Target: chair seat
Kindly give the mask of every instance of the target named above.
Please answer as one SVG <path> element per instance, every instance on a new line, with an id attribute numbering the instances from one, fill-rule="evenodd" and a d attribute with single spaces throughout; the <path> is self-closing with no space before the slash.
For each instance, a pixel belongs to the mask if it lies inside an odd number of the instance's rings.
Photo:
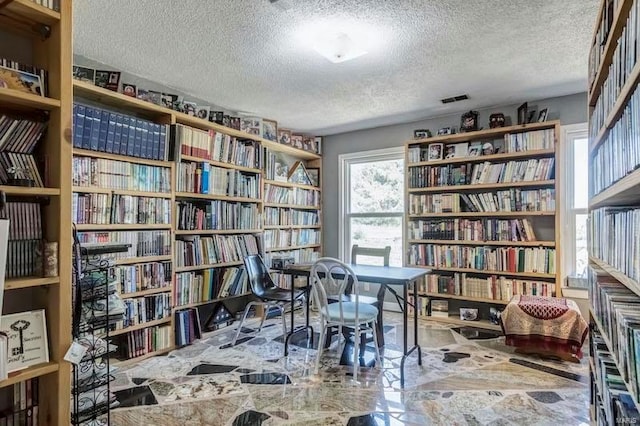
<path id="1" fill-rule="evenodd" d="M 274 301 L 287 302 L 291 302 L 291 290 L 278 287 L 266 289 L 259 297 L 263 300 Z M 304 291 L 298 290 L 294 290 L 294 300 L 300 298 L 304 293 Z"/>
<path id="2" fill-rule="evenodd" d="M 358 319 L 359 323 L 365 323 L 374 321 L 377 317 L 378 313 L 378 308 L 364 303 L 342 302 L 343 316 L 342 323 L 355 324 L 356 304 L 358 307 Z M 340 313 L 340 303 L 334 303 L 326 306 L 323 310 L 324 315 L 327 316 L 329 321 L 337 322 L 341 322 Z"/>
<path id="3" fill-rule="evenodd" d="M 342 295 L 341 297 L 336 295 L 328 296 L 329 303 L 337 303 L 341 298 L 343 302 L 351 302 L 355 303 L 356 296 L 352 294 L 347 295 Z M 377 297 L 358 295 L 358 303 L 366 304 L 371 305 L 378 307 L 380 301 Z"/>

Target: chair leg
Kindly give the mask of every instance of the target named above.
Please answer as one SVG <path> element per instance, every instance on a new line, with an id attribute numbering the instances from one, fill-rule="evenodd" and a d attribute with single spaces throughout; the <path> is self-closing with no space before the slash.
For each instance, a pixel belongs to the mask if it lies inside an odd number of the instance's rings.
<path id="1" fill-rule="evenodd" d="M 286 339 L 287 332 L 286 319 L 286 318 L 284 306 L 280 305 L 275 305 L 279 308 L 281 316 L 283 327 L 283 333 Z"/>
<path id="2" fill-rule="evenodd" d="M 319 343 L 316 358 L 315 374 L 318 374 L 319 371 L 320 361 L 322 354 L 323 350 L 323 346 Z M 319 342 L 322 342 L 327 331 L 327 325 L 322 323 L 320 338 Z"/>
<path id="3" fill-rule="evenodd" d="M 375 321 L 373 323 L 372 331 L 375 349 L 376 357 L 378 364 L 379 367 L 381 367 L 381 359 L 379 347 L 378 343 L 377 330 L 377 325 Z"/>
<path id="4" fill-rule="evenodd" d="M 354 362 L 353 369 L 353 377 L 354 381 L 357 381 L 357 374 L 359 367 L 359 363 L 360 339 L 360 330 L 359 325 L 356 324 L 354 331 L 354 349 L 353 364 Z"/>
<path id="5" fill-rule="evenodd" d="M 268 306 L 267 304 L 263 310 L 263 313 L 258 331 L 258 333 L 260 333 L 265 322 L 269 307 L 268 309 L 269 304 Z"/>
<path id="6" fill-rule="evenodd" d="M 241 331 L 244 321 L 245 321 L 247 316 L 250 309 L 255 303 L 253 302 L 249 302 L 245 308 L 240 324 L 238 326 L 236 334 L 231 346 L 235 346 L 237 340 Z"/>

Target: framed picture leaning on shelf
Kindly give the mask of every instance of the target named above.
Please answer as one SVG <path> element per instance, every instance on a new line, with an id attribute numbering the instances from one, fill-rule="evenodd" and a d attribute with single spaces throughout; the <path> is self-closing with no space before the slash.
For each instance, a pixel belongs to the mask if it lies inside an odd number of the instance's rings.
<path id="1" fill-rule="evenodd" d="M 308 175 L 312 185 L 318 187 L 320 186 L 320 169 L 318 168 L 306 168 L 307 174 Z"/>

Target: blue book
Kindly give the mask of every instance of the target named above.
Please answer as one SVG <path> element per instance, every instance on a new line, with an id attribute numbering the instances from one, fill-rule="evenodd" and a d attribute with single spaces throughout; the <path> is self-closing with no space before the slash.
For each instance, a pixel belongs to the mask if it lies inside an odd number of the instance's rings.
<path id="1" fill-rule="evenodd" d="M 127 155 L 132 156 L 138 157 L 142 157 L 141 153 L 142 135 L 142 125 L 141 120 L 133 117 L 131 119 L 133 134 L 133 145 L 130 145 L 132 149 L 127 151 Z"/>
<path id="2" fill-rule="evenodd" d="M 141 125 L 142 123 L 141 129 L 142 133 L 141 148 L 141 157 L 148 159 L 152 158 L 151 156 L 152 148 L 149 130 L 149 122 L 145 120 L 141 120 Z"/>
<path id="3" fill-rule="evenodd" d="M 93 109 L 92 123 L 91 130 L 90 145 L 90 149 L 96 151 L 98 150 L 99 142 L 100 131 L 101 117 L 101 110 L 97 109 Z"/>
<path id="4" fill-rule="evenodd" d="M 73 137 L 73 146 L 77 148 L 82 148 L 82 143 L 84 135 L 85 117 L 86 111 L 86 107 L 80 104 L 76 104 L 76 112 L 74 116 L 75 120 L 74 132 Z"/>
<path id="5" fill-rule="evenodd" d="M 161 125 L 160 128 L 159 151 L 160 158 L 158 159 L 166 161 L 168 159 L 167 146 L 167 125 Z"/>
<path id="6" fill-rule="evenodd" d="M 106 150 L 107 136 L 108 132 L 109 118 L 109 111 L 105 110 L 102 110 L 100 116 L 100 128 L 98 144 L 98 151 L 103 152 L 107 151 Z"/>
<path id="7" fill-rule="evenodd" d="M 123 155 L 127 155 L 129 142 L 131 133 L 130 130 L 130 117 L 126 115 L 123 115 L 123 128 L 119 154 Z"/>
<path id="8" fill-rule="evenodd" d="M 160 129 L 161 125 L 154 123 L 152 124 L 153 132 L 153 147 L 152 158 L 155 160 L 163 160 L 163 159 L 160 155 Z"/>
<path id="9" fill-rule="evenodd" d="M 203 194 L 208 194 L 209 192 L 209 183 L 210 167 L 209 163 L 205 162 L 201 163 L 201 171 L 202 169 L 201 178 L 201 191 L 199 191 Z"/>
<path id="10" fill-rule="evenodd" d="M 116 122 L 116 114 L 110 111 L 109 115 L 108 126 L 107 131 L 105 152 L 109 153 L 113 153 L 114 145 Z"/>
<path id="11" fill-rule="evenodd" d="M 82 143 L 81 148 L 84 149 L 90 149 L 90 140 L 93 121 L 93 108 L 87 106 L 85 113 L 85 123 L 83 129 Z"/>
<path id="12" fill-rule="evenodd" d="M 123 130 L 123 118 L 122 114 L 116 114 L 115 121 L 115 129 L 114 136 L 113 153 L 120 154 L 120 148 Z"/>

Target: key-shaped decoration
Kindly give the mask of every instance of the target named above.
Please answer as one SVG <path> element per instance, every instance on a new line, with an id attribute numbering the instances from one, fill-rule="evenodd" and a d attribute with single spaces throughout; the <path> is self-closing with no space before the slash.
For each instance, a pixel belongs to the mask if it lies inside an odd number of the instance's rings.
<path id="1" fill-rule="evenodd" d="M 19 332 L 20 342 L 20 348 L 12 348 L 12 355 L 20 355 L 24 353 L 24 348 L 23 331 L 29 328 L 30 322 L 23 320 L 19 320 L 11 324 L 10 328 L 15 331 Z"/>

